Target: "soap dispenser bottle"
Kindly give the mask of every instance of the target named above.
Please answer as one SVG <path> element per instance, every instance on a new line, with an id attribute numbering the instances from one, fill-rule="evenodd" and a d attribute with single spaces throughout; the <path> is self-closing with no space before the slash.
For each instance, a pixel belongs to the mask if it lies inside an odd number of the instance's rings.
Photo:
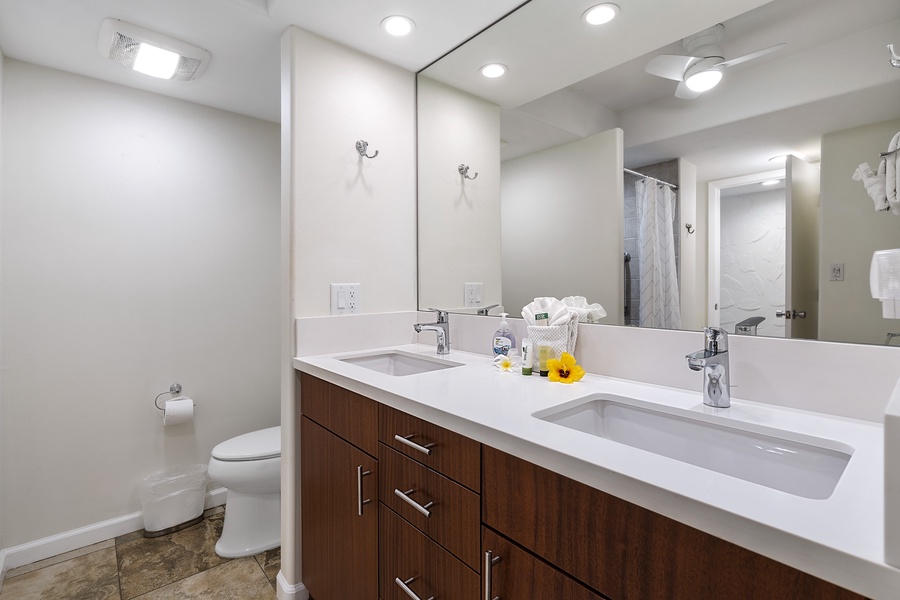
<path id="1" fill-rule="evenodd" d="M 493 353 L 495 356 L 500 355 L 511 355 L 516 349 L 516 343 L 514 335 L 512 333 L 506 320 L 508 313 L 500 313 L 501 321 L 499 328 L 495 333 L 493 337 Z"/>

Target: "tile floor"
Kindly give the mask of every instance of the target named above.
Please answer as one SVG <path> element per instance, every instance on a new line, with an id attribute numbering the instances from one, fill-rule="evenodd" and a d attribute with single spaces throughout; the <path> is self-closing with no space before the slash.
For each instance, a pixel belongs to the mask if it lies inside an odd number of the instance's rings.
<path id="1" fill-rule="evenodd" d="M 220 507 L 207 511 L 204 521 L 187 529 L 157 538 L 145 539 L 140 531 L 9 571 L 0 592 L 0 600 L 190 600 L 194 599 L 249 600 L 273 600 L 275 596 L 275 578 L 280 568 L 280 550 L 276 549 L 255 556 L 231 560 L 218 557 L 213 549 L 222 529 L 224 512 Z"/>

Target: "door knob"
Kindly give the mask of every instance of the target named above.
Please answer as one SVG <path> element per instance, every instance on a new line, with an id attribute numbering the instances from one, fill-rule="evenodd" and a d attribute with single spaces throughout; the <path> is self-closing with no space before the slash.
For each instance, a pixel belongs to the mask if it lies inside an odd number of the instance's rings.
<path id="1" fill-rule="evenodd" d="M 786 319 L 801 319 L 806 318 L 807 314 L 806 311 L 795 311 L 797 310 L 784 311 L 778 310 L 780 311 L 776 311 L 776 317 L 783 317 Z"/>

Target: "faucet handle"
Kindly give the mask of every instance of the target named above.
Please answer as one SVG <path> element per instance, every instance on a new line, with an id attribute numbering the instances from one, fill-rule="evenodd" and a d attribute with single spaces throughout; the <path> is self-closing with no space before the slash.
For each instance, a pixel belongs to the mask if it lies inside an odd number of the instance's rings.
<path id="1" fill-rule="evenodd" d="M 706 338 L 705 347 L 706 351 L 716 354 L 728 351 L 728 334 L 723 328 L 708 326 L 703 329 Z"/>
<path id="2" fill-rule="evenodd" d="M 448 311 L 440 309 L 432 308 L 427 309 L 433 311 L 437 313 L 437 323 L 447 323 L 449 319 L 449 315 Z"/>

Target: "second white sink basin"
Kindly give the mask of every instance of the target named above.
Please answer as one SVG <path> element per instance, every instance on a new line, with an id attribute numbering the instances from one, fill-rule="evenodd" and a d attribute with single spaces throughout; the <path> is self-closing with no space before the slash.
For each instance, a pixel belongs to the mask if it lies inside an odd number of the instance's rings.
<path id="1" fill-rule="evenodd" d="M 598 394 L 563 405 L 535 413 L 534 417 L 579 431 L 795 495 L 812 499 L 825 499 L 831 496 L 853 452 L 853 448 L 840 442 L 776 429 L 614 395 Z"/>
<path id="2" fill-rule="evenodd" d="M 463 366 L 459 363 L 396 350 L 356 355 L 340 358 L 338 360 L 374 371 L 393 376 L 405 376 Z"/>

